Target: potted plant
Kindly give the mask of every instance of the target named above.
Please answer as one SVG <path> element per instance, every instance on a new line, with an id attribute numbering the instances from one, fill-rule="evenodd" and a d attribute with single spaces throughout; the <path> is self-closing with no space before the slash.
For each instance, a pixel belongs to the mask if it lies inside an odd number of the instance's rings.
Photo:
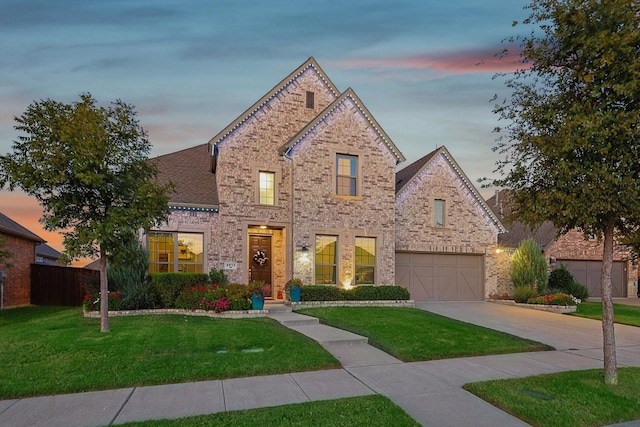
<path id="1" fill-rule="evenodd" d="M 264 281 L 252 281 L 248 285 L 252 307 L 253 310 L 264 310 L 264 297 L 265 293 L 264 291 L 264 287 L 269 285 L 265 285 Z"/>
<path id="2" fill-rule="evenodd" d="M 302 281 L 299 279 L 293 278 L 288 281 L 285 285 L 285 291 L 289 300 L 293 302 L 300 302 Z"/>

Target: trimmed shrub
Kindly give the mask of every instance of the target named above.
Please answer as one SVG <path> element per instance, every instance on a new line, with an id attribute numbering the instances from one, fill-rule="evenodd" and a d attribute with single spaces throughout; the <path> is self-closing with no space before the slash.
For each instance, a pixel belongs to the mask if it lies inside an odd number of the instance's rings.
<path id="1" fill-rule="evenodd" d="M 410 296 L 409 292 L 406 288 L 399 286 L 358 286 L 348 290 L 343 290 L 346 295 L 345 299 L 350 300 L 356 300 L 360 301 L 367 300 L 409 300 Z"/>
<path id="2" fill-rule="evenodd" d="M 514 291 L 513 298 L 516 303 L 526 303 L 530 298 L 534 298 L 538 296 L 538 292 L 532 288 L 527 286 L 520 287 L 516 287 Z"/>
<path id="3" fill-rule="evenodd" d="M 543 255 L 541 247 L 532 239 L 524 239 L 511 259 L 511 279 L 516 289 L 520 287 L 528 287 L 532 288 L 537 285 L 538 290 L 541 291 L 546 288 L 548 276 L 546 259 Z"/>
<path id="4" fill-rule="evenodd" d="M 586 301 L 589 296 L 588 289 L 583 285 L 573 280 L 570 285 L 564 290 L 564 292 L 574 296 L 582 301 Z"/>
<path id="5" fill-rule="evenodd" d="M 343 289 L 336 286 L 307 285 L 306 285 L 301 288 L 301 301 L 338 301 L 346 299 L 340 290 Z"/>
<path id="6" fill-rule="evenodd" d="M 210 310 L 218 312 L 230 309 L 225 296 L 224 290 L 216 285 L 207 285 L 197 284 L 192 286 L 188 286 L 184 288 L 175 300 L 175 307 L 190 310 Z"/>
<path id="7" fill-rule="evenodd" d="M 155 273 L 150 275 L 153 286 L 159 296 L 161 305 L 164 308 L 175 308 L 175 300 L 183 289 L 188 286 L 193 286 L 202 283 L 208 283 L 209 278 L 208 274 L 179 273 Z"/>
<path id="8" fill-rule="evenodd" d="M 381 300 L 410 300 L 410 294 L 406 288 L 399 286 L 373 286 L 369 285 L 365 286 L 358 286 L 348 290 L 335 286 L 326 286 L 306 285 L 301 288 L 301 301 L 341 301 L 345 300 L 356 301 Z"/>
<path id="9" fill-rule="evenodd" d="M 561 264 L 559 268 L 554 269 L 549 275 L 549 287 L 558 289 L 567 290 L 575 280 L 571 273 L 568 270 L 566 265 Z"/>

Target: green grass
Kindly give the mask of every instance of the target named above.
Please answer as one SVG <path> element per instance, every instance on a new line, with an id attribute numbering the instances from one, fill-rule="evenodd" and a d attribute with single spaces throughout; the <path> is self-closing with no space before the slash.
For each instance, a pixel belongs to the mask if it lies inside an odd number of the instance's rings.
<path id="1" fill-rule="evenodd" d="M 614 304 L 614 322 L 634 326 L 640 326 L 640 306 L 627 305 L 621 304 Z M 576 311 L 571 315 L 588 318 L 602 320 L 602 302 L 584 302 L 578 305 Z"/>
<path id="2" fill-rule="evenodd" d="M 384 397 L 379 395 L 368 396 L 324 401 L 320 401 L 240 411 L 223 412 L 211 415 L 191 417 L 172 420 L 160 420 L 126 424 L 127 426 L 144 427 L 180 427 L 203 426 L 263 427 L 296 426 L 324 426 L 328 427 L 339 426 L 395 426 L 399 427 L 420 425 L 400 408 Z"/>
<path id="3" fill-rule="evenodd" d="M 602 370 L 575 371 L 517 379 L 499 380 L 467 384 L 464 388 L 492 404 L 535 426 L 544 427 L 583 427 L 604 425 L 640 419 L 640 399 L 637 394 L 640 389 L 640 368 L 618 368 L 619 384 L 615 386 L 604 385 Z"/>
<path id="4" fill-rule="evenodd" d="M 0 311 L 0 399 L 181 382 L 272 374 L 334 368 L 340 367 L 340 363 L 317 343 L 267 318 L 235 319 L 219 319 L 178 315 L 146 315 L 111 318 L 111 333 L 100 333 L 100 320 L 83 318 L 80 308 L 30 307 Z M 248 349 L 263 349 L 261 352 L 242 352 Z"/>
<path id="5" fill-rule="evenodd" d="M 299 310 L 298 313 L 318 317 L 322 323 L 368 337 L 370 344 L 406 362 L 509 353 L 550 350 L 554 349 L 543 344 L 444 317 L 417 309 L 403 308 L 360 307 L 354 308 L 337 307 L 333 308 L 318 308 Z"/>

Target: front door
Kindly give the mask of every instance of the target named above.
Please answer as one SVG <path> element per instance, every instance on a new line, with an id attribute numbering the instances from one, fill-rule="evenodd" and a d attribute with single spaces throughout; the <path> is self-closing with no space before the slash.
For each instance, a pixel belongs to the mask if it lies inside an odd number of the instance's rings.
<path id="1" fill-rule="evenodd" d="M 271 277 L 272 271 L 271 267 L 272 263 L 271 236 L 259 235 L 249 235 L 249 281 L 264 281 L 264 283 L 269 285 L 268 292 L 265 292 L 265 296 L 270 297 L 271 295 L 271 285 L 272 281 Z"/>

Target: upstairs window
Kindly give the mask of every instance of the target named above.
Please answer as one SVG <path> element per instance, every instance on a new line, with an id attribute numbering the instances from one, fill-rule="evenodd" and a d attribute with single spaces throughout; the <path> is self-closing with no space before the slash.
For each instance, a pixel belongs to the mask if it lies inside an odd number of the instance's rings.
<path id="1" fill-rule="evenodd" d="M 440 228 L 445 227 L 445 201 L 441 199 L 434 199 L 434 227 Z"/>
<path id="2" fill-rule="evenodd" d="M 307 91 L 306 94 L 306 108 L 310 109 L 314 109 L 315 107 L 315 99 L 314 101 L 315 96 L 314 92 L 310 91 Z"/>
<path id="3" fill-rule="evenodd" d="M 275 173 L 271 172 L 263 171 L 259 171 L 259 204 L 264 205 L 275 205 Z"/>
<path id="4" fill-rule="evenodd" d="M 336 160 L 336 194 L 346 196 L 357 196 L 357 176 L 358 164 L 357 166 L 358 157 L 349 155 L 338 154 Z"/>

